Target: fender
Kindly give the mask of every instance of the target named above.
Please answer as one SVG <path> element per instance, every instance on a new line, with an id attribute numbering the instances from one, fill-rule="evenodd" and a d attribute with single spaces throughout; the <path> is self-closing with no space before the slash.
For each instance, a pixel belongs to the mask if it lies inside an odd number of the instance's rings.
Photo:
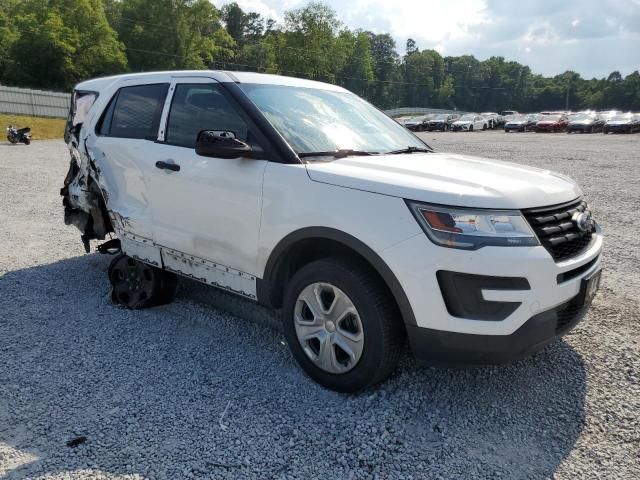
<path id="1" fill-rule="evenodd" d="M 258 302 L 269 307 L 274 307 L 273 296 L 275 286 L 277 288 L 279 269 L 288 251 L 300 241 L 312 239 L 334 241 L 356 252 L 367 261 L 380 276 L 386 284 L 394 298 L 406 325 L 417 325 L 412 308 L 402 287 L 392 271 L 379 255 L 364 243 L 355 237 L 342 231 L 326 227 L 307 227 L 295 231 L 289 234 L 281 240 L 272 251 L 267 262 L 262 279 L 257 279 L 257 294 Z"/>

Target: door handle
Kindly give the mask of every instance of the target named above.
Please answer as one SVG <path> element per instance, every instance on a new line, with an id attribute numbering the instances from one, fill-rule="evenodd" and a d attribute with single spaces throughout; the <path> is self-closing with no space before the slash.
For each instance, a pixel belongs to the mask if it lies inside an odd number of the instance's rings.
<path id="1" fill-rule="evenodd" d="M 173 171 L 175 172 L 180 171 L 180 165 L 174 163 L 170 163 L 165 161 L 158 161 L 154 164 L 157 168 L 162 169 Z"/>

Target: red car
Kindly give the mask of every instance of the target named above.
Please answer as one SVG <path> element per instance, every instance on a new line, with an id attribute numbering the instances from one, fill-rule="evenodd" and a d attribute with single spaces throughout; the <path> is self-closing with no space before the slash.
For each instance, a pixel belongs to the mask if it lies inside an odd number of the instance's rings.
<path id="1" fill-rule="evenodd" d="M 545 115 L 536 123 L 536 132 L 561 132 L 566 131 L 568 123 L 568 116 L 563 114 L 551 114 Z"/>

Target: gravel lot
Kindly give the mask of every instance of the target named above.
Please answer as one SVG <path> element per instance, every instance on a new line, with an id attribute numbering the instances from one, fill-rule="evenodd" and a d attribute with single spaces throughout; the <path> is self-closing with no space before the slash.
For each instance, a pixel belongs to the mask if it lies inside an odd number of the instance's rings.
<path id="1" fill-rule="evenodd" d="M 581 183 L 607 235 L 605 282 L 590 313 L 571 335 L 528 360 L 507 366 L 467 370 L 438 369 L 418 366 L 408 354 L 393 378 L 375 389 L 353 397 L 326 391 L 305 377 L 289 353 L 272 315 L 244 301 L 184 280 L 175 303 L 150 310 L 128 311 L 112 306 L 105 271 L 110 259 L 96 254 L 84 255 L 76 229 L 64 226 L 58 192 L 69 161 L 62 141 L 34 142 L 30 147 L 0 145 L 0 479 L 27 478 L 72 479 L 177 478 L 406 478 L 585 478 L 640 479 L 640 350 L 638 290 L 640 286 L 640 223 L 636 214 L 640 199 L 639 136 L 509 134 L 487 132 L 421 134 L 438 150 L 478 154 L 553 169 L 570 175 Z M 86 442 L 69 448 L 67 441 L 86 436 Z"/>

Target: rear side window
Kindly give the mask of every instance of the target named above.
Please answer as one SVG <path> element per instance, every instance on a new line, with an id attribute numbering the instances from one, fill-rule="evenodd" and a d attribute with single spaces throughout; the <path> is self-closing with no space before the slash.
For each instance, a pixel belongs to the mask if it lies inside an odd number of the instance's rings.
<path id="1" fill-rule="evenodd" d="M 145 139 L 156 139 L 161 115 L 169 84 L 154 84 L 125 87 L 120 89 L 108 108 L 101 122 L 100 129 L 100 134 L 115 137 Z"/>
<path id="2" fill-rule="evenodd" d="M 166 138 L 167 143 L 173 145 L 194 148 L 198 133 L 202 130 L 209 130 L 232 131 L 237 138 L 248 141 L 248 126 L 233 106 L 222 93 L 221 87 L 214 84 L 201 84 L 177 84 L 168 119 Z"/>

